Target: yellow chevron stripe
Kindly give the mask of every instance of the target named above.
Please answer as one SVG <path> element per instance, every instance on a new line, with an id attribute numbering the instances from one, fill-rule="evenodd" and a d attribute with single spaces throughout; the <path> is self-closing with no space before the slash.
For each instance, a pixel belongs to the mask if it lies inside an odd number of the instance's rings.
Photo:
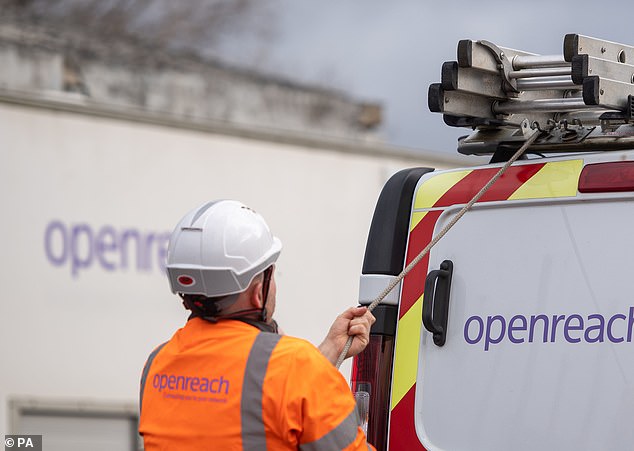
<path id="1" fill-rule="evenodd" d="M 398 331 L 394 357 L 394 367 L 399 371 L 394 371 L 392 393 L 391 410 L 399 403 L 416 381 L 420 338 L 422 319 L 422 309 L 423 297 L 422 295 L 403 317 L 398 321 Z"/>
<path id="2" fill-rule="evenodd" d="M 439 174 L 425 181 L 419 188 L 416 194 L 414 205 L 414 210 L 430 208 L 451 188 L 471 172 L 471 170 L 466 170 L 462 171 L 455 171 Z M 411 219 L 410 228 L 411 232 L 425 215 L 425 212 L 414 212 Z"/>
<path id="3" fill-rule="evenodd" d="M 427 213 L 428 212 L 425 212 L 413 211 L 410 226 L 410 232 L 415 228 L 418 223 L 422 220 Z"/>
<path id="4" fill-rule="evenodd" d="M 571 160 L 548 163 L 512 194 L 508 200 L 549 198 L 560 197 L 576 196 L 580 174 L 583 167 L 583 160 Z"/>
<path id="5" fill-rule="evenodd" d="M 431 207 L 452 187 L 470 173 L 473 171 L 471 170 L 466 170 L 462 171 L 455 171 L 443 173 L 426 180 L 419 188 L 417 192 L 414 204 L 414 209 L 422 209 Z"/>

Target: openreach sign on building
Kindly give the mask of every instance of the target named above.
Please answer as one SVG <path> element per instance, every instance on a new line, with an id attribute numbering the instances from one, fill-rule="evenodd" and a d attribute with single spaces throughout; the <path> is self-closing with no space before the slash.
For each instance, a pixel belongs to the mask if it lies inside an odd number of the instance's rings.
<path id="1" fill-rule="evenodd" d="M 56 267 L 68 267 L 73 278 L 78 277 L 82 271 L 86 271 L 93 267 L 99 267 L 106 271 L 127 271 L 132 269 L 143 272 L 165 271 L 165 261 L 170 232 L 160 231 L 144 231 L 134 228 L 119 228 L 111 225 L 93 226 L 85 222 L 67 224 L 59 220 L 52 220 L 47 225 L 44 232 L 44 248 L 47 260 Z"/>

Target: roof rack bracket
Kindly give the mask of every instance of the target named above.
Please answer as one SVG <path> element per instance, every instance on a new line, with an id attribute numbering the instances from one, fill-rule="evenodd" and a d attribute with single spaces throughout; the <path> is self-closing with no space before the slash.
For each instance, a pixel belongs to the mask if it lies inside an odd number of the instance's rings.
<path id="1" fill-rule="evenodd" d="M 517 83 L 516 79 L 513 79 L 509 76 L 513 69 L 513 65 L 511 59 L 510 61 L 504 51 L 494 44 L 485 40 L 481 40 L 477 42 L 491 52 L 497 62 L 502 78 L 502 88 L 505 92 L 518 93 L 520 92 L 517 87 Z"/>

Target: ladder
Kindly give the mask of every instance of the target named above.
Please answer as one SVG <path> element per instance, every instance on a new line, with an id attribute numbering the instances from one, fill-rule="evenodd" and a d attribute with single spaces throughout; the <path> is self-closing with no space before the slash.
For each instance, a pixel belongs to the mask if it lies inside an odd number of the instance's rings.
<path id="1" fill-rule="evenodd" d="M 442 66 L 440 83 L 430 84 L 428 92 L 428 107 L 433 112 L 442 113 L 444 121 L 448 126 L 473 128 L 473 133 L 458 140 L 458 151 L 463 154 L 494 155 L 494 160 L 501 161 L 519 148 L 529 134 L 530 129 L 538 128 L 541 133 L 539 137 L 529 148 L 528 153 L 634 149 L 634 47 L 576 34 L 568 34 L 564 37 L 563 55 L 539 55 L 497 46 L 489 41 L 460 40 L 457 49 L 457 61 L 445 62 Z"/>

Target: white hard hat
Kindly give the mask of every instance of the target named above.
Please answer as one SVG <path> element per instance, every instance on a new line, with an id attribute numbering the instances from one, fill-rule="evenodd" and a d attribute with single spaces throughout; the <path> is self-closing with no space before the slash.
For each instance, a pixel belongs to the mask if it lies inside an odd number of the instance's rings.
<path id="1" fill-rule="evenodd" d="M 209 297 L 218 297 L 238 293 L 246 290 L 254 277 L 275 263 L 281 251 L 282 245 L 280 240 L 273 235 L 261 215 L 239 202 L 227 199 L 208 203 L 189 212 L 177 225 L 171 236 L 168 249 L 166 268 L 171 288 L 174 293 L 191 294 L 200 294 Z"/>

